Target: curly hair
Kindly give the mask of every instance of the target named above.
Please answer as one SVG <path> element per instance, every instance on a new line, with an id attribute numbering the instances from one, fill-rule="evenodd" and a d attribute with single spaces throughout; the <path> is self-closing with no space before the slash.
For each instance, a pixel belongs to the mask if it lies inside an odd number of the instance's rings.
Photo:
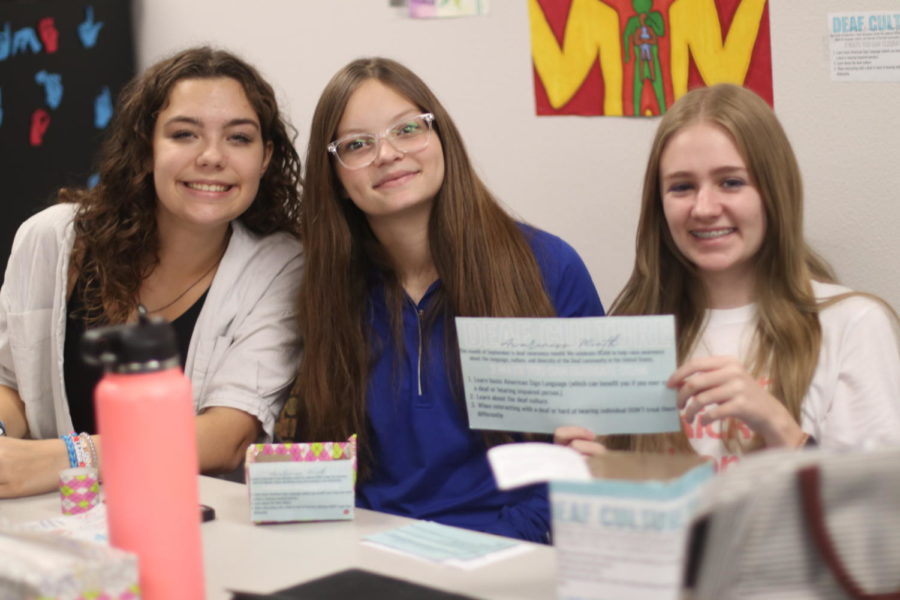
<path id="1" fill-rule="evenodd" d="M 157 199 L 153 181 L 153 134 L 157 116 L 167 105 L 170 92 L 179 80 L 229 78 L 240 83 L 259 120 L 263 142 L 272 146 L 272 156 L 251 206 L 237 220 L 259 236 L 281 231 L 299 237 L 298 217 L 300 204 L 301 164 L 293 143 L 296 132 L 280 113 L 273 89 L 253 67 L 229 52 L 204 46 L 184 50 L 151 66 L 127 84 L 120 94 L 114 116 L 99 155 L 99 184 L 92 189 L 62 189 L 59 194 L 60 202 L 76 202 L 79 206 L 74 222 L 75 240 L 69 273 L 77 273 L 83 291 L 84 319 L 88 325 L 123 322 L 135 308 L 140 284 L 158 263 L 159 244 L 156 217 Z"/>

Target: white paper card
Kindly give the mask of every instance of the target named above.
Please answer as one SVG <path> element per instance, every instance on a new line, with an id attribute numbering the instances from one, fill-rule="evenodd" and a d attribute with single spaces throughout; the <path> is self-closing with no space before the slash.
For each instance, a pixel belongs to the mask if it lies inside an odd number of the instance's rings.
<path id="1" fill-rule="evenodd" d="M 352 462 L 348 460 L 329 461 L 304 461 L 256 462 L 248 465 L 251 519 L 255 522 L 276 522 L 353 519 L 354 493 Z"/>
<path id="2" fill-rule="evenodd" d="M 515 443 L 496 446 L 488 450 L 487 455 L 498 489 L 505 490 L 531 484 L 541 483 L 556 480 L 591 481 L 590 471 L 584 458 L 580 453 L 567 447 L 544 443 Z"/>
<path id="3" fill-rule="evenodd" d="M 18 528 L 22 530 L 52 533 L 58 535 L 86 541 L 97 542 L 108 545 L 108 533 L 106 505 L 101 503 L 84 513 L 73 515 L 65 515 L 53 518 L 27 522 L 19 524 Z"/>
<path id="4" fill-rule="evenodd" d="M 827 14 L 831 60 L 831 80 L 836 81 L 900 81 L 900 9 L 892 11 L 867 11 L 832 13 Z"/>
<path id="5" fill-rule="evenodd" d="M 676 358 L 673 316 L 660 316 L 581 318 L 457 318 L 456 322 L 469 423 L 472 429 L 551 433 L 561 425 L 581 425 L 599 434 L 629 434 L 677 431 L 680 427 L 675 391 L 664 385 L 675 369 Z"/>

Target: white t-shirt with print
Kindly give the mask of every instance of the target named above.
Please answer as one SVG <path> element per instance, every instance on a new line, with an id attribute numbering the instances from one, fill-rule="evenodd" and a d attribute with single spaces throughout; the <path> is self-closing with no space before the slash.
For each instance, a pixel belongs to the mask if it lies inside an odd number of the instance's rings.
<path id="1" fill-rule="evenodd" d="M 866 297 L 852 296 L 824 309 L 819 316 L 822 329 L 822 345 L 817 367 L 801 408 L 801 428 L 816 439 L 820 446 L 831 448 L 862 447 L 877 445 L 900 445 L 900 343 L 895 322 L 882 305 Z M 756 306 L 752 304 L 734 309 L 709 310 L 707 324 L 691 358 L 715 355 L 735 356 L 747 360 L 756 320 Z M 725 469 L 740 458 L 722 445 L 720 420 L 702 427 L 698 417 L 693 424 L 684 424 L 691 444 L 699 454 L 715 458 L 718 470 Z M 814 294 L 820 299 L 851 291 L 843 286 L 813 282 Z M 737 422 L 739 440 L 749 441 L 752 432 L 745 425 Z"/>

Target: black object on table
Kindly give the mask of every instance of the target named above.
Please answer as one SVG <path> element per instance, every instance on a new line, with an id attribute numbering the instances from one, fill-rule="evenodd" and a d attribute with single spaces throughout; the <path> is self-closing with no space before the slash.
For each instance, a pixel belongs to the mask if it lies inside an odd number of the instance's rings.
<path id="1" fill-rule="evenodd" d="M 235 591 L 232 600 L 346 600 L 364 598 L 368 600 L 476 600 L 472 597 L 447 592 L 419 584 L 361 569 L 347 569 L 288 588 L 283 589 L 270 594 L 259 594 Z"/>

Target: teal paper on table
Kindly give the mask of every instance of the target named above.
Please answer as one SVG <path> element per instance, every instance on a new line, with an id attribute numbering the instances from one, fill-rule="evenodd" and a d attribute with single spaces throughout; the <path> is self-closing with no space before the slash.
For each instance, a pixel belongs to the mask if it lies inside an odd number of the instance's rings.
<path id="1" fill-rule="evenodd" d="M 426 521 L 422 521 L 394 529 L 367 536 L 365 540 L 399 551 L 434 561 L 461 560 L 470 560 L 485 556 L 491 553 L 512 548 L 518 544 L 515 540 L 493 536 Z"/>
<path id="2" fill-rule="evenodd" d="M 601 434 L 651 433 L 676 431 L 681 427 L 675 392 L 664 385 L 676 366 L 674 319 L 671 315 L 652 316 L 579 318 L 456 318 L 463 380 L 470 428 L 479 429 L 548 433 L 562 425 L 581 425 Z"/>

